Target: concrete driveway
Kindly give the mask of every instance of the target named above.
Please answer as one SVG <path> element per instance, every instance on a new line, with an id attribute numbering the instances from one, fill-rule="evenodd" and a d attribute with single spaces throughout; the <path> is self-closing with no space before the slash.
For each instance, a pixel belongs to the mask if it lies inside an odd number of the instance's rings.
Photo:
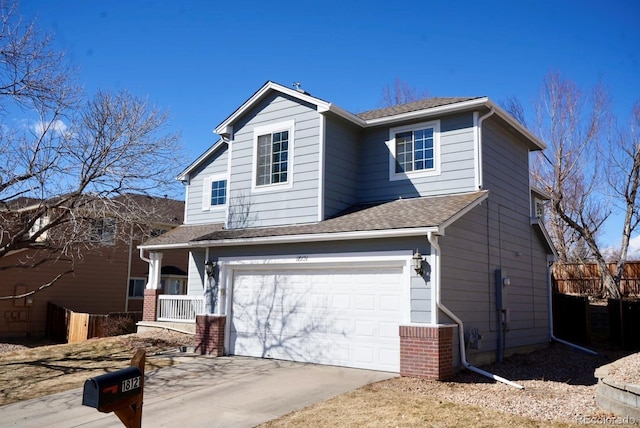
<path id="1" fill-rule="evenodd" d="M 240 357 L 223 357 L 215 358 L 195 356 L 173 356 L 182 362 L 178 365 L 147 373 L 145 389 L 142 423 L 143 427 L 251 427 L 322 400 L 357 388 L 367 384 L 394 377 L 398 374 L 282 361 Z M 82 405 L 82 389 L 77 389 L 0 407 L 0 426 L 5 427 L 37 428 L 44 427 L 119 427 L 123 426 L 113 413 L 106 414 Z"/>

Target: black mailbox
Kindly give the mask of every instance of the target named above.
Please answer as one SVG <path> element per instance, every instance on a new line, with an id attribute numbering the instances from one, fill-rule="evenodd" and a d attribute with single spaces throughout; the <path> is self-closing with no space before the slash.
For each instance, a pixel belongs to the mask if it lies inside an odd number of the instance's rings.
<path id="1" fill-rule="evenodd" d="M 83 397 L 82 404 L 91 407 L 96 408 L 100 411 L 110 411 L 117 406 L 117 402 L 123 402 L 133 396 L 140 394 L 142 391 L 142 371 L 137 367 L 132 366 L 118 371 L 87 379 L 84 384 Z"/>

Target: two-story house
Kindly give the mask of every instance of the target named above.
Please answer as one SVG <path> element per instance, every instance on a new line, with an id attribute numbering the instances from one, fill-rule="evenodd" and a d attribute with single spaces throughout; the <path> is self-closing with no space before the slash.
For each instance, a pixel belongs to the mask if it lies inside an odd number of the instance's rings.
<path id="1" fill-rule="evenodd" d="M 543 345 L 550 341 L 548 267 L 554 251 L 534 212 L 536 203 L 529 184 L 529 152 L 544 149 L 544 144 L 488 98 L 436 98 L 355 114 L 314 96 L 269 81 L 214 129 L 221 138 L 178 176 L 186 186 L 185 224 L 140 246 L 150 261 L 150 282 L 145 294 L 145 318 L 151 321 L 155 318 L 158 276 L 164 250 L 189 249 L 188 295 L 205 300 L 202 333 L 203 349 L 217 353 L 281 359 L 389 371 L 424 377 L 445 378 L 467 363 L 485 363 L 512 352 Z"/>

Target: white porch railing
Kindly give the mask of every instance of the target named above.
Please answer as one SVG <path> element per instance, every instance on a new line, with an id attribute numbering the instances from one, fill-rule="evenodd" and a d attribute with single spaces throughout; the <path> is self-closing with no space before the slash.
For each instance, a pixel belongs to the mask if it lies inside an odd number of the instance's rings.
<path id="1" fill-rule="evenodd" d="M 202 296 L 174 295 L 159 295 L 157 321 L 184 322 L 195 322 L 196 315 L 204 314 L 204 297 Z"/>

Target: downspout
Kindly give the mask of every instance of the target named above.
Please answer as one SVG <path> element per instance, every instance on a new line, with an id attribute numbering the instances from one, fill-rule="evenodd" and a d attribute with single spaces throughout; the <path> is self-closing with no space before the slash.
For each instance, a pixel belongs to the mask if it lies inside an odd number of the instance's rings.
<path id="1" fill-rule="evenodd" d="M 555 336 L 553 330 L 553 317 L 552 294 L 551 268 L 551 263 L 547 263 L 547 272 L 548 294 L 548 306 L 549 332 L 551 340 L 561 343 L 568 346 L 579 350 L 592 355 L 598 355 L 598 353 L 594 351 L 566 341 Z"/>
<path id="2" fill-rule="evenodd" d="M 477 181 L 476 185 L 478 190 L 483 189 L 482 154 L 482 122 L 487 118 L 491 116 L 495 113 L 495 107 L 491 107 L 490 111 L 484 115 L 477 119 L 476 123 L 477 135 L 476 141 L 477 161 Z M 474 111 L 474 118 L 477 118 L 478 113 Z"/>
<path id="3" fill-rule="evenodd" d="M 458 339 L 460 351 L 460 359 L 463 366 L 469 370 L 492 379 L 523 390 L 523 386 L 509 380 L 476 367 L 468 363 L 466 359 L 466 352 L 464 342 L 464 328 L 462 320 L 458 317 L 442 303 L 441 299 L 440 268 L 440 248 L 437 241 L 437 236 L 432 232 L 428 232 L 427 238 L 433 250 L 436 254 L 436 258 L 435 266 L 431 269 L 435 268 L 435 275 L 432 271 L 432 279 L 436 292 L 436 306 L 448 316 L 458 325 L 459 335 Z"/>
<path id="4" fill-rule="evenodd" d="M 141 247 L 139 250 L 139 255 L 140 259 L 150 264 L 151 262 L 152 261 L 148 258 L 144 257 L 144 251 Z"/>

